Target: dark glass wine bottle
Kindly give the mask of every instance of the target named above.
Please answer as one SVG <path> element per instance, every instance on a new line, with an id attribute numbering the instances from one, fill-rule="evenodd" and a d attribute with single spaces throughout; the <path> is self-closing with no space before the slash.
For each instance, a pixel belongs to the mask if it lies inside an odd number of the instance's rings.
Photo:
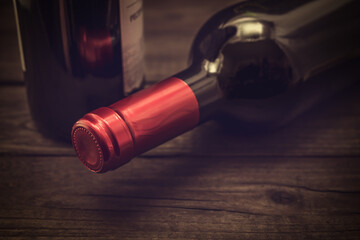
<path id="1" fill-rule="evenodd" d="M 33 119 L 39 131 L 52 138 L 69 141 L 69 133 L 74 122 L 86 113 L 101 106 L 110 104 L 141 87 L 143 80 L 143 63 L 142 35 L 143 31 L 142 8 L 142 1 L 132 0 L 127 1 L 113 0 L 32 0 L 25 1 L 13 0 L 17 22 L 21 56 L 29 104 Z"/>
<path id="2" fill-rule="evenodd" d="M 279 125 L 291 119 L 315 103 L 357 80 L 355 73 L 359 66 L 359 44 L 360 16 L 357 11 L 360 1 L 289 1 L 285 0 L 269 1 L 254 0 L 237 4 L 219 12 L 202 27 L 195 39 L 191 53 L 192 62 L 189 68 L 155 85 L 106 107 L 100 108 L 87 114 L 74 125 L 72 135 L 73 145 L 80 160 L 92 171 L 103 172 L 114 169 L 127 162 L 133 157 L 146 151 L 178 135 L 217 115 L 230 115 L 240 124 L 250 123 L 257 126 Z"/>

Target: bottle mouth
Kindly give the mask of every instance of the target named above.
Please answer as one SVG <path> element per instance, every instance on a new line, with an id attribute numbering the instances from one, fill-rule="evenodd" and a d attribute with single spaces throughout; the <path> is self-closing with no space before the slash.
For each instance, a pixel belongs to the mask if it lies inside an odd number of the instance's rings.
<path id="1" fill-rule="evenodd" d="M 89 169 L 95 172 L 99 172 L 102 170 L 104 163 L 104 155 L 98 140 L 96 138 L 93 133 L 87 129 L 83 127 L 78 127 L 73 130 L 72 140 L 75 151 L 78 157 L 85 166 Z"/>
<path id="2" fill-rule="evenodd" d="M 94 172 L 101 173 L 114 169 L 128 162 L 134 156 L 134 151 L 133 140 L 129 129 L 125 122 L 113 109 L 103 107 L 87 114 L 75 123 L 72 130 L 72 140 L 73 146 L 78 157 L 85 166 L 90 170 Z"/>

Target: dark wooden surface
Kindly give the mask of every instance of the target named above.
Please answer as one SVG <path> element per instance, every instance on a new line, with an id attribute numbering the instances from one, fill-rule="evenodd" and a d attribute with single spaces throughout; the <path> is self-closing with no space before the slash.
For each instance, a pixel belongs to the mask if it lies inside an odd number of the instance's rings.
<path id="1" fill-rule="evenodd" d="M 10 1 L 1 1 L 0 18 L 0 170 L 0 239 L 355 239 L 360 239 L 360 102 L 359 85 L 340 93 L 331 99 L 314 108 L 281 129 L 262 134 L 230 133 L 217 123 L 209 122 L 138 157 L 118 170 L 101 175 L 89 172 L 77 159 L 71 147 L 42 137 L 36 130 L 29 114 L 18 54 L 15 26 Z M 203 22 L 226 3 L 219 1 L 145 1 L 145 22 L 147 78 L 150 82 L 155 82 L 185 67 L 192 38 Z"/>

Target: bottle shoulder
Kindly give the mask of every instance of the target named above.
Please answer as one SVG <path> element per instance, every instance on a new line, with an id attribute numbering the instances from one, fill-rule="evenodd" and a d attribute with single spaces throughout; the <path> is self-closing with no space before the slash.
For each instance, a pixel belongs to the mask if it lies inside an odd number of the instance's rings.
<path id="1" fill-rule="evenodd" d="M 288 1 L 292 4 L 280 0 L 270 4 L 266 1 L 254 0 L 232 6 L 215 15 L 202 27 L 193 43 L 191 57 L 194 65 L 211 75 L 217 75 L 220 84 L 226 95 L 230 97 L 241 97 L 260 98 L 272 96 L 280 93 L 290 87 L 311 78 L 320 72 L 349 59 L 360 56 L 360 52 L 357 42 L 359 35 L 360 17 L 355 13 L 353 8 L 357 1 L 336 1 L 330 0 L 331 4 L 324 3 L 324 1 Z M 329 27 L 326 23 L 332 23 Z"/>
<path id="2" fill-rule="evenodd" d="M 222 46 L 229 40 L 232 42 L 237 41 L 245 42 L 252 41 L 258 41 L 269 37 L 270 31 L 269 25 L 272 25 L 272 19 L 277 16 L 280 16 L 310 1 L 308 0 L 304 1 L 294 0 L 296 1 L 275 0 L 270 2 L 262 0 L 253 0 L 251 1 L 245 1 L 233 5 L 220 11 L 209 19 L 202 27 L 199 31 L 193 43 L 192 50 L 192 55 L 198 55 L 209 60 L 214 60 Z M 263 17 L 265 16 L 273 16 L 271 17 Z"/>
<path id="3" fill-rule="evenodd" d="M 255 18 L 247 17 L 232 17 L 204 35 L 200 33 L 194 42 L 192 54 L 193 61 L 193 65 L 197 65 L 201 71 L 206 72 L 210 75 L 215 75 L 224 94 L 228 98 L 262 98 L 274 95 L 286 89 L 293 81 L 291 64 L 283 51 L 271 37 L 272 27 L 270 23 Z"/>

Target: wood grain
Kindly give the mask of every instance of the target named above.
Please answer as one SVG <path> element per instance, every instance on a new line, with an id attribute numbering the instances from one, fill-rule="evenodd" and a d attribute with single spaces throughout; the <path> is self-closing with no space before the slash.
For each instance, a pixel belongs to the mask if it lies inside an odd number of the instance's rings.
<path id="1" fill-rule="evenodd" d="M 216 158 L 139 158 L 115 172 L 99 175 L 86 171 L 74 157 L 37 157 L 30 159 L 23 157 L 3 157 L 1 161 L 3 172 L 1 176 L 1 191 L 7 194 L 7 199 L 1 198 L 2 211 L 0 211 L 1 223 L 0 235 L 7 237 L 28 237 L 37 236 L 41 238 L 65 237 L 91 239 L 95 238 L 108 239 L 130 238 L 141 239 L 157 238 L 162 239 L 280 239 L 355 239 L 359 233 L 360 191 L 354 183 L 359 182 L 359 161 L 355 158 L 224 158 L 220 161 Z M 32 178 L 24 179 L 24 172 Z"/>

